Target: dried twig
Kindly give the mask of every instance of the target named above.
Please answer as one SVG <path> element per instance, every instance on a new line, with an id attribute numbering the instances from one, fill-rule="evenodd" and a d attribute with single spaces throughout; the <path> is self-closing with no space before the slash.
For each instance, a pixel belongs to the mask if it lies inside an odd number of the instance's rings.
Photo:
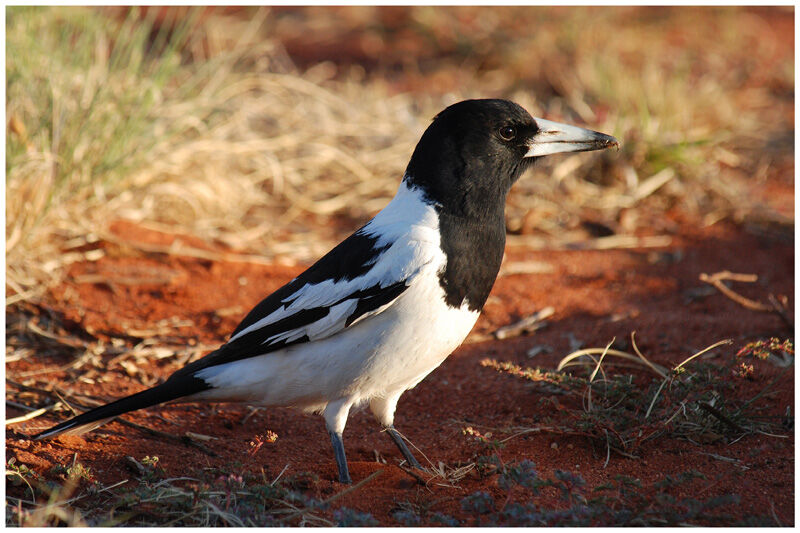
<path id="1" fill-rule="evenodd" d="M 147 471 L 146 468 L 133 457 L 131 456 L 125 456 L 124 460 L 127 465 L 139 475 L 141 476 L 145 475 Z"/>
<path id="2" fill-rule="evenodd" d="M 698 406 L 731 428 L 742 433 L 748 433 L 748 431 L 739 425 L 723 414 L 718 410 L 706 402 L 698 402 Z"/>
<path id="3" fill-rule="evenodd" d="M 628 353 L 613 349 L 604 350 L 603 348 L 588 348 L 576 351 L 569 354 L 560 360 L 556 370 L 560 371 L 567 367 L 579 364 L 596 364 L 596 360 L 591 355 L 606 353 L 606 355 L 614 356 L 628 360 L 643 366 L 647 366 L 664 379 L 667 375 L 668 370 L 661 366 L 651 362 L 641 356 L 636 356 Z M 592 363 L 572 362 L 585 355 L 592 358 Z"/>
<path id="4" fill-rule="evenodd" d="M 121 239 L 110 232 L 102 232 L 102 240 L 121 246 L 132 248 L 148 254 L 161 254 L 171 256 L 189 257 L 213 261 L 245 263 L 264 265 L 272 264 L 271 260 L 262 256 L 250 254 L 234 253 L 223 251 L 206 250 L 188 245 L 179 239 L 175 239 L 171 245 L 161 245 Z M 84 282 L 94 282 L 103 281 L 101 276 L 86 275 Z M 133 280 L 124 279 L 121 283 L 138 284 L 141 280 L 131 279 Z M 155 283 L 166 283 L 170 280 L 167 278 L 151 281 Z"/>
<path id="5" fill-rule="evenodd" d="M 546 318 L 554 314 L 554 307 L 547 307 L 513 324 L 506 326 L 500 328 L 494 332 L 494 337 L 501 340 L 521 335 L 526 332 L 534 331 L 543 327 L 542 321 Z"/>
<path id="6" fill-rule="evenodd" d="M 188 446 L 193 447 L 213 457 L 217 457 L 217 454 L 208 448 L 187 435 L 176 435 L 134 423 L 124 419 L 118 418 L 113 420 L 129 427 L 140 430 L 153 436 L 176 442 L 180 442 Z"/>
<path id="7" fill-rule="evenodd" d="M 356 490 L 362 487 L 383 473 L 384 469 L 381 469 L 374 472 L 364 479 L 357 483 L 333 495 L 322 502 L 322 505 L 327 505 Z M 304 509 L 298 509 L 280 520 L 281 524 L 302 515 L 307 511 Z"/>
<path id="8" fill-rule="evenodd" d="M 60 344 L 66 345 L 75 348 L 86 348 L 88 344 L 87 342 L 73 336 L 63 335 L 59 335 L 43 330 L 32 319 L 25 324 L 33 332 L 38 335 L 55 341 Z"/>
<path id="9" fill-rule="evenodd" d="M 503 264 L 498 275 L 501 277 L 520 274 L 545 274 L 554 272 L 555 269 L 553 265 L 549 263 L 538 261 L 523 261 L 519 262 L 511 262 Z"/>
<path id="10" fill-rule="evenodd" d="M 28 406 L 22 406 L 26 409 L 31 409 L 31 411 L 24 415 L 6 420 L 5 425 L 7 426 L 22 422 L 27 421 L 42 415 L 56 408 L 61 405 L 61 402 L 58 402 L 49 406 L 37 409 L 32 408 Z"/>
<path id="11" fill-rule="evenodd" d="M 733 290 L 723 283 L 723 281 L 734 281 L 752 283 L 758 281 L 758 276 L 754 274 L 739 274 L 726 271 L 722 271 L 711 275 L 702 272 L 699 277 L 700 280 L 711 285 L 720 291 L 724 295 L 742 306 L 748 309 L 761 312 L 773 312 L 779 315 L 789 328 L 793 329 L 794 325 L 789 318 L 783 305 L 771 293 L 769 296 L 769 305 L 744 297 Z"/>
<path id="12" fill-rule="evenodd" d="M 415 478 L 419 485 L 427 485 L 427 481 L 423 478 L 418 473 L 414 471 L 415 469 L 407 467 L 401 464 L 397 466 L 406 473 L 412 477 Z"/>
<path id="13" fill-rule="evenodd" d="M 768 296 L 768 300 L 773 307 L 773 309 L 781 318 L 788 327 L 792 330 L 794 330 L 794 323 L 790 319 L 788 315 L 788 311 L 786 305 L 785 296 L 783 296 L 783 302 L 777 298 L 771 292 Z"/>
<path id="14" fill-rule="evenodd" d="M 324 504 L 329 504 L 347 494 L 356 490 L 365 485 L 382 474 L 385 469 L 381 469 L 374 472 L 367 477 L 361 481 L 350 487 L 345 489 L 323 501 Z"/>
<path id="15" fill-rule="evenodd" d="M 523 247 L 531 249 L 564 250 L 599 250 L 645 248 L 660 248 L 669 246 L 672 242 L 672 237 L 668 235 L 659 235 L 638 237 L 631 235 L 613 235 L 581 240 L 571 240 L 548 238 L 532 235 L 507 235 L 507 243 L 508 247 Z"/>
<path id="16" fill-rule="evenodd" d="M 732 273 L 728 271 L 723 271 L 710 275 L 702 272 L 698 278 L 702 281 L 710 284 L 719 290 L 724 295 L 746 308 L 757 311 L 773 311 L 772 307 L 766 305 L 747 298 L 735 292 L 722 282 L 725 280 L 754 283 L 758 278 L 756 275 Z"/>
<path id="17" fill-rule="evenodd" d="M 468 336 L 463 343 L 465 345 L 495 340 L 494 334 L 489 334 L 478 332 L 472 331 Z"/>

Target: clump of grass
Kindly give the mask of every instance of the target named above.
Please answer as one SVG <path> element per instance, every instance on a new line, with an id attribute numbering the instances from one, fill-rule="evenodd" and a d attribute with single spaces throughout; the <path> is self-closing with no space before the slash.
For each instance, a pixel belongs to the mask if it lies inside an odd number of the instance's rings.
<path id="1" fill-rule="evenodd" d="M 159 466 L 157 457 L 146 457 L 139 461 L 132 460 L 139 473 L 139 480 L 109 487 L 91 486 L 75 496 L 82 473 L 73 470 L 63 485 L 52 483 L 45 489 L 35 489 L 37 496 L 51 494 L 46 502 L 12 498 L 7 505 L 7 524 L 31 526 L 54 525 L 125 526 L 230 527 L 368 525 L 378 524 L 371 515 L 346 508 L 333 509 L 331 503 L 337 499 L 336 495 L 323 501 L 308 495 L 308 480 L 314 478 L 313 473 L 270 481 L 262 476 L 209 469 L 199 478 L 189 477 L 169 478 Z M 30 477 L 17 467 L 12 477 Z M 73 503 L 80 500 L 80 510 Z M 13 463 L 6 472 L 13 470 Z"/>
<path id="2" fill-rule="evenodd" d="M 15 293 L 9 303 L 33 297 L 54 281 L 69 262 L 102 258 L 97 242 L 108 236 L 108 222 L 121 218 L 144 221 L 167 231 L 180 230 L 239 249 L 251 246 L 267 257 L 279 254 L 310 260 L 330 246 L 303 234 L 294 239 L 278 238 L 291 225 L 304 224 L 297 214 L 312 213 L 325 217 L 345 211 L 357 218 L 372 214 L 386 203 L 396 188 L 408 149 L 434 110 L 424 111 L 424 121 L 408 114 L 410 97 L 387 98 L 380 90 L 363 91 L 358 83 L 343 83 L 333 92 L 297 73 L 273 42 L 259 35 L 269 10 L 254 10 L 246 20 L 215 17 L 195 25 L 196 13 L 165 11 L 176 18 L 172 24 L 156 24 L 156 9 L 142 15 L 134 7 L 121 22 L 94 8 L 13 8 L 8 11 L 8 112 L 12 126 L 7 145 L 7 259 L 9 284 Z M 211 57 L 194 57 L 187 53 L 213 29 L 217 43 L 222 32 L 231 42 Z"/>
<path id="3" fill-rule="evenodd" d="M 187 24 L 179 24 L 171 37 L 166 39 L 158 57 L 149 57 L 145 50 L 153 26 L 150 20 L 139 23 L 136 9 L 123 22 L 117 23 L 90 9 L 17 7 L 7 10 L 7 114 L 12 128 L 7 140 L 7 261 L 9 281 L 20 296 L 42 282 L 61 265 L 54 239 L 69 234 L 90 233 L 89 225 L 81 227 L 80 222 L 91 223 L 91 213 L 78 211 L 103 203 L 107 189 L 148 158 L 156 143 L 180 130 L 180 124 L 153 119 L 163 110 L 164 92 L 181 71 L 180 50 L 188 41 Z"/>
<path id="4" fill-rule="evenodd" d="M 93 473 L 90 467 L 85 466 L 81 463 L 75 461 L 72 465 L 68 466 L 60 465 L 56 465 L 51 469 L 50 473 L 64 478 L 74 478 L 80 481 L 81 480 L 91 483 L 95 482 Z"/>
<path id="5" fill-rule="evenodd" d="M 580 408 L 561 402 L 552 394 L 540 400 L 551 404 L 550 409 L 558 415 L 544 422 L 541 427 L 524 429 L 522 433 L 534 430 L 587 437 L 602 444 L 607 450 L 607 462 L 612 451 L 625 455 L 636 453 L 643 444 L 663 436 L 682 438 L 701 443 L 736 440 L 746 435 L 755 433 L 771 435 L 782 430 L 780 417 L 763 416 L 764 407 L 756 402 L 766 394 L 775 381 L 751 398 L 738 400 L 730 393 L 734 386 L 730 377 L 742 375 L 737 357 L 730 358 L 726 365 L 718 365 L 697 359 L 702 355 L 731 341 L 722 341 L 696 353 L 670 369 L 653 364 L 640 352 L 632 335 L 633 354 L 611 349 L 611 343 L 604 348 L 583 349 L 567 356 L 559 363 L 559 370 L 571 367 L 582 368 L 586 375 L 572 374 L 525 368 L 489 359 L 480 362 L 483 366 L 558 388 L 570 401 L 579 400 Z M 656 376 L 649 379 L 627 374 L 612 373 L 607 366 L 614 357 Z M 761 344 L 754 344 L 755 348 L 744 348 L 740 354 L 757 348 Z"/>
<path id="6" fill-rule="evenodd" d="M 31 499 L 6 494 L 6 526 L 33 527 L 63 525 L 74 527 L 87 527 L 83 512 L 72 505 L 85 495 L 94 492 L 96 488 L 90 470 L 74 460 L 70 466 L 56 465 L 51 473 L 61 476 L 65 480 L 62 484 L 44 480 L 42 476 L 34 474 L 22 465 L 16 466 L 12 458 L 7 465 L 7 480 L 11 476 L 12 486 L 15 477 L 23 480 L 28 488 Z M 88 490 L 82 495 L 74 495 L 83 482 L 84 486 L 88 482 Z"/>

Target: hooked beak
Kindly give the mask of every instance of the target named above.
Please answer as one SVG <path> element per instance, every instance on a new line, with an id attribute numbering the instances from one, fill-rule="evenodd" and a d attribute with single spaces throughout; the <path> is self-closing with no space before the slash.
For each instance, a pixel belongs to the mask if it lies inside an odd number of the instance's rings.
<path id="1" fill-rule="evenodd" d="M 537 157 L 564 152 L 573 152 L 597 150 L 615 146 L 619 149 L 619 142 L 614 137 L 590 130 L 537 118 L 534 118 L 539 130 L 531 139 L 528 144 L 529 149 L 524 157 Z"/>

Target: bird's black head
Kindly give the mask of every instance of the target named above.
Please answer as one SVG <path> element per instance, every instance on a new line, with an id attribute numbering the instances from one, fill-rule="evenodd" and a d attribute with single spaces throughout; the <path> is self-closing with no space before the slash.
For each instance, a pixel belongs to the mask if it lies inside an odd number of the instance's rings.
<path id="1" fill-rule="evenodd" d="M 594 150 L 616 144 L 616 140 L 611 137 L 591 131 L 534 118 L 521 106 L 506 100 L 489 99 L 463 101 L 450 106 L 437 115 L 418 143 L 406 171 L 407 184 L 421 188 L 429 199 L 450 215 L 479 219 L 502 216 L 507 193 L 523 172 L 539 156 L 564 151 Z"/>
<path id="2" fill-rule="evenodd" d="M 437 115 L 418 143 L 406 171 L 406 180 L 423 189 L 428 197 L 450 213 L 465 216 L 479 216 L 486 210 L 504 206 L 506 196 L 511 187 L 532 160 L 524 157 L 528 149 L 526 142 L 538 129 L 531 115 L 517 104 L 503 100 L 466 100 L 450 106 Z"/>

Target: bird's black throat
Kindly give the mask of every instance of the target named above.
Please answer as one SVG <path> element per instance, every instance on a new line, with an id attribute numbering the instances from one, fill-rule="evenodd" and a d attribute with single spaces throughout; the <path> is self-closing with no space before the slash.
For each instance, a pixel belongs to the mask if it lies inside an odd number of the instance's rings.
<path id="1" fill-rule="evenodd" d="M 429 190 L 421 180 L 414 180 L 411 174 L 407 174 L 405 180 L 407 184 L 420 190 L 426 200 L 437 212 L 439 224 L 440 246 L 446 257 L 446 266 L 439 274 L 440 284 L 445 294 L 445 301 L 449 307 L 460 308 L 466 304 L 470 310 L 480 311 L 485 303 L 496 279 L 502 260 L 505 243 L 505 224 L 504 209 L 507 190 L 471 191 L 455 200 L 454 196 L 439 196 Z"/>
<path id="2" fill-rule="evenodd" d="M 445 212 L 439 212 L 439 224 L 441 239 L 441 247 L 447 258 L 446 266 L 439 274 L 440 284 L 445 293 L 445 301 L 450 307 L 461 308 L 465 303 L 471 311 L 481 311 L 495 282 L 502 260 L 505 243 L 505 227 L 502 209 L 499 216 L 493 220 L 474 220 L 457 217 Z"/>

